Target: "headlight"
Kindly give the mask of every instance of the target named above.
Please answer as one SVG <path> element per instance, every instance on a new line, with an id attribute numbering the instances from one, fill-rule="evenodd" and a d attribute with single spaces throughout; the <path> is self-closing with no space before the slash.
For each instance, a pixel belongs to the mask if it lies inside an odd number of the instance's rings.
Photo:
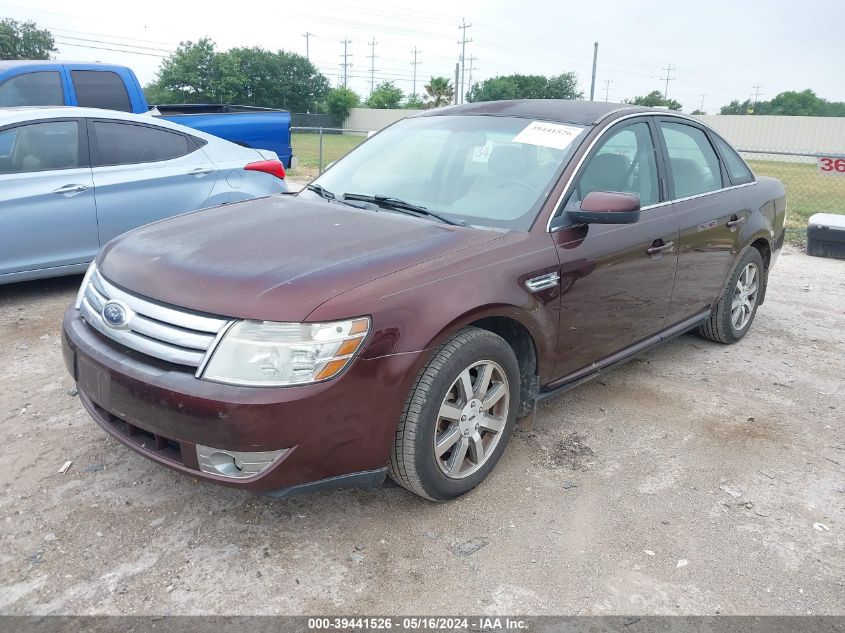
<path id="1" fill-rule="evenodd" d="M 75 307 L 78 311 L 80 309 L 82 300 L 84 296 L 87 287 L 89 283 L 90 279 L 96 268 L 95 262 L 92 261 L 87 270 L 82 280 L 80 288 L 78 292 L 77 297 L 75 303 Z"/>
<path id="2" fill-rule="evenodd" d="M 224 383 L 249 386 L 284 386 L 316 382 L 328 379 L 336 375 L 346 367 L 360 347 L 369 331 L 370 321 L 367 316 L 346 321 L 326 323 L 286 323 L 262 321 L 239 321 L 228 330 L 214 351 L 202 375 L 203 379 Z"/>

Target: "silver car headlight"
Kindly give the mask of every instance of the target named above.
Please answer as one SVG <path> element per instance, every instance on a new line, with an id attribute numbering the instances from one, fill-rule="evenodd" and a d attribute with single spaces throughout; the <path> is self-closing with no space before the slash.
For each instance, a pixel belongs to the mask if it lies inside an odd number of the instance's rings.
<path id="1" fill-rule="evenodd" d="M 369 332 L 370 320 L 367 316 L 350 320 L 326 323 L 288 323 L 264 321 L 239 321 L 228 330 L 212 354 L 201 377 L 206 380 L 236 385 L 261 387 L 284 386 L 317 382 L 329 379 L 340 373 L 351 361 Z"/>
<path id="2" fill-rule="evenodd" d="M 78 292 L 77 297 L 75 303 L 75 307 L 78 311 L 80 309 L 83 298 L 91 277 L 96 270 L 96 266 L 94 261 L 92 261 L 87 270 L 82 280 L 80 288 Z"/>

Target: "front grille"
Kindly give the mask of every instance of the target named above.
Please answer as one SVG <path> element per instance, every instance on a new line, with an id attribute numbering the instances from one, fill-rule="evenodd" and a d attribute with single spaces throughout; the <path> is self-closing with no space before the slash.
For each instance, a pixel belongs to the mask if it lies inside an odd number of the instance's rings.
<path id="1" fill-rule="evenodd" d="M 88 324 L 103 335 L 127 347 L 160 360 L 192 367 L 200 367 L 206 354 L 212 346 L 218 335 L 224 331 L 230 322 L 224 319 L 204 316 L 165 306 L 126 292 L 112 285 L 96 269 L 91 276 L 80 305 L 81 315 Z M 108 301 L 117 301 L 126 306 L 132 311 L 128 322 L 118 328 L 110 326 L 103 317 L 103 309 Z"/>

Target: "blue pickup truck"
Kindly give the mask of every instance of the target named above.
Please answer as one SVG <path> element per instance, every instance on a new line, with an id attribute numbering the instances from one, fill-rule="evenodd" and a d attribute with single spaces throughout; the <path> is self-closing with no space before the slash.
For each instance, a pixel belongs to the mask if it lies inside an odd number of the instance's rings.
<path id="1" fill-rule="evenodd" d="M 0 107 L 65 105 L 101 108 L 136 113 L 145 113 L 150 110 L 139 82 L 132 70 L 127 67 L 97 63 L 76 63 L 53 61 L 0 61 Z M 184 105 L 158 105 L 153 107 L 153 114 L 170 121 L 214 135 L 246 147 L 274 151 L 286 167 L 290 169 L 293 158 L 290 130 L 291 117 L 288 111 L 242 106 L 207 104 L 188 104 Z"/>

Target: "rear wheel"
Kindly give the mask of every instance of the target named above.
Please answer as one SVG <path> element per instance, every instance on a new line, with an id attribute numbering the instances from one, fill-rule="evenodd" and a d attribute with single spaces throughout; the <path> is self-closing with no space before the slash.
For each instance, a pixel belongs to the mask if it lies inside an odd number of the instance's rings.
<path id="1" fill-rule="evenodd" d="M 725 344 L 729 344 L 739 341 L 748 331 L 754 319 L 766 283 L 762 256 L 756 248 L 750 248 L 739 261 L 719 301 L 708 320 L 699 327 L 699 334 L 706 339 Z"/>
<path id="2" fill-rule="evenodd" d="M 512 431 L 519 402 L 519 367 L 513 350 L 500 336 L 486 330 L 470 327 L 459 331 L 437 351 L 418 377 L 408 397 L 397 431 L 389 468 L 391 478 L 405 488 L 428 499 L 442 501 L 458 497 L 475 487 L 492 471 L 505 448 Z"/>

